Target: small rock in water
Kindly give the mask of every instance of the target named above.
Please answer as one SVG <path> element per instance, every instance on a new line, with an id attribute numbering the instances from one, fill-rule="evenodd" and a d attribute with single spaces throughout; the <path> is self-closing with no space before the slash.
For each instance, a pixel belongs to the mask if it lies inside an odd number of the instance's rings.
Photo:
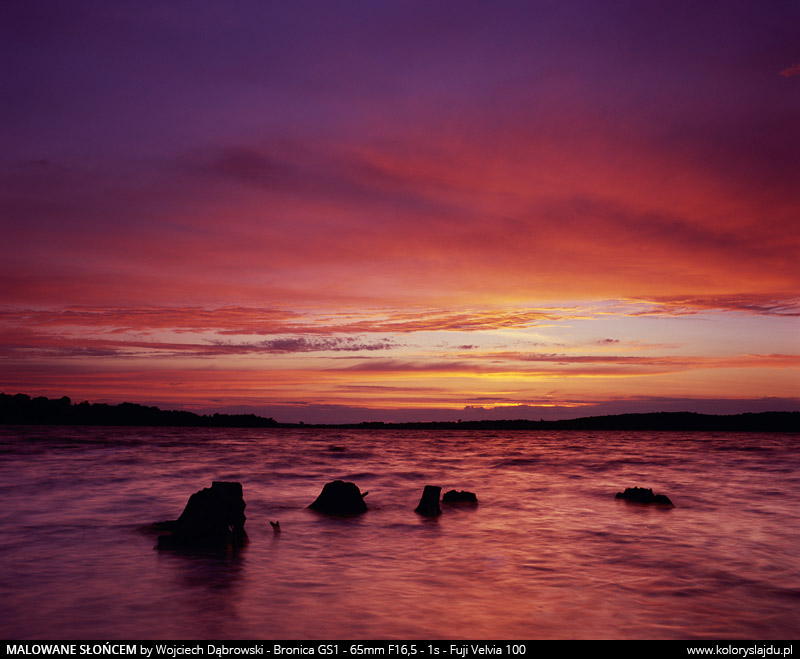
<path id="1" fill-rule="evenodd" d="M 158 548 L 173 547 L 221 547 L 225 546 L 238 547 L 245 543 L 247 536 L 244 530 L 245 518 L 244 511 L 246 506 L 241 483 L 214 481 L 210 488 L 204 488 L 191 496 L 178 520 L 159 523 L 155 526 L 160 530 L 171 531 L 167 535 L 158 536 Z"/>
<path id="2" fill-rule="evenodd" d="M 615 497 L 617 499 L 623 499 L 635 502 L 648 504 L 650 503 L 675 506 L 666 495 L 653 493 L 652 489 L 648 488 L 643 488 L 635 487 L 633 488 L 626 488 L 624 492 L 618 492 Z"/>
<path id="3" fill-rule="evenodd" d="M 442 503 L 478 503 L 476 494 L 468 491 L 461 491 L 451 490 L 442 495 Z"/>
<path id="4" fill-rule="evenodd" d="M 437 486 L 425 485 L 422 496 L 415 512 L 421 515 L 431 517 L 441 515 L 441 510 L 439 504 L 439 499 L 441 491 L 441 487 Z"/>
<path id="5" fill-rule="evenodd" d="M 363 498 L 366 494 L 362 494 L 354 483 L 337 480 L 326 484 L 318 497 L 309 507 L 322 513 L 336 515 L 355 515 L 360 514 L 368 510 Z"/>

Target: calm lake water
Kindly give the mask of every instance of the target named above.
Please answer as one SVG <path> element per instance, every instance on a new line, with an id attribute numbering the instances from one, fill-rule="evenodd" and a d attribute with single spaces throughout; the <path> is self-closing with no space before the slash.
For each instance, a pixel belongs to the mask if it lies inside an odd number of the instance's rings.
<path id="1" fill-rule="evenodd" d="M 800 639 L 800 435 L 785 434 L 606 432 L 358 431 L 119 428 L 0 427 L 0 636 L 6 639 L 568 639 L 573 638 Z M 214 480 L 234 480 L 243 483 L 249 544 L 238 553 L 180 553 L 154 550 L 155 538 L 140 528 L 152 521 L 177 518 L 190 495 Z M 367 495 L 368 513 L 353 519 L 327 518 L 307 509 L 327 480 L 354 481 Z M 477 507 L 443 507 L 443 516 L 430 520 L 413 513 L 425 484 L 474 491 L 480 502 Z M 613 499 L 616 491 L 633 486 L 649 487 L 672 498 L 676 508 L 649 507 Z M 280 520 L 282 533 L 274 535 L 269 520 Z"/>

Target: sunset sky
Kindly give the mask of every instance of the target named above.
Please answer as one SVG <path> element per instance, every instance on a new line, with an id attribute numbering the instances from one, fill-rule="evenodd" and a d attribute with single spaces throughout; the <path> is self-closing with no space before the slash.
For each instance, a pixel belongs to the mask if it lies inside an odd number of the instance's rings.
<path id="1" fill-rule="evenodd" d="M 570 417 L 633 411 L 684 410 L 718 413 L 800 409 L 800 3 L 795 0 L 655 1 L 538 0 L 481 2 L 294 0 L 88 1 L 12 0 L 4 5 L 0 170 L 2 238 L 0 242 L 0 391 L 104 402 L 140 402 L 175 410 L 254 412 L 288 422 Z"/>

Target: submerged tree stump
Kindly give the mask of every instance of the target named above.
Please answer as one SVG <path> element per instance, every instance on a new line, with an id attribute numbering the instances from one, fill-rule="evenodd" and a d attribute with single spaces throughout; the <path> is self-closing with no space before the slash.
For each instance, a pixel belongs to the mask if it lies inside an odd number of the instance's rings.
<path id="1" fill-rule="evenodd" d="M 637 503 L 652 504 L 659 504 L 663 505 L 674 506 L 672 502 L 666 495 L 660 494 L 654 494 L 651 488 L 643 488 L 636 487 L 632 488 L 626 488 L 624 492 L 618 492 L 614 499 L 623 499 Z"/>
<path id="2" fill-rule="evenodd" d="M 191 496 L 178 520 L 159 523 L 156 528 L 170 533 L 158 537 L 158 548 L 177 547 L 241 546 L 247 538 L 244 528 L 246 518 L 244 512 L 246 506 L 241 483 L 214 481 L 210 488 L 204 488 Z"/>
<path id="3" fill-rule="evenodd" d="M 441 491 L 441 487 L 437 486 L 425 485 L 422 496 L 415 512 L 421 515 L 432 517 L 441 515 L 441 511 L 439 503 L 439 499 Z"/>
<path id="4" fill-rule="evenodd" d="M 367 493 L 361 493 L 358 487 L 353 483 L 336 480 L 326 484 L 316 500 L 307 507 L 326 514 L 347 516 L 360 514 L 369 510 L 363 498 Z"/>
<path id="5" fill-rule="evenodd" d="M 472 503 L 477 504 L 478 502 L 476 494 L 468 491 L 461 491 L 451 490 L 442 495 L 442 503 Z"/>

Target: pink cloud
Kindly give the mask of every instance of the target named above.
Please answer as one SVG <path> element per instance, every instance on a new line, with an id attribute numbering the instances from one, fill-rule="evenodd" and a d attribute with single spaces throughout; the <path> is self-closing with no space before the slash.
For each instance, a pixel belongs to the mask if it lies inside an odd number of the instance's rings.
<path id="1" fill-rule="evenodd" d="M 779 74 L 787 78 L 793 77 L 799 75 L 800 75 L 800 63 L 797 63 L 781 71 Z"/>
<path id="2" fill-rule="evenodd" d="M 536 300 L 599 297 L 729 294 L 744 290 L 770 295 L 800 286 L 795 266 L 800 246 L 790 229 L 797 210 L 795 198 L 781 187 L 745 181 L 732 186 L 726 172 L 699 168 L 693 154 L 676 152 L 670 140 L 652 150 L 634 130 L 623 138 L 598 126 L 565 152 L 561 137 L 510 124 L 491 135 L 480 131 L 468 142 L 422 133 L 391 144 L 282 144 L 276 140 L 260 146 L 238 144 L 197 150 L 145 173 L 121 169 L 100 172 L 54 164 L 2 172 L 8 188 L 14 190 L 5 210 L 11 219 L 1 272 L 5 304 L 147 305 L 254 306 L 326 305 L 330 308 L 490 303 L 501 289 L 506 300 Z M 720 131 L 704 148 L 726 167 L 736 154 L 721 155 L 731 130 Z M 758 162 L 786 161 L 790 153 L 759 154 Z"/>
<path id="3" fill-rule="evenodd" d="M 648 309 L 633 312 L 633 315 L 688 315 L 717 310 L 772 316 L 800 316 L 800 299 L 793 294 L 788 294 L 779 297 L 772 294 L 744 294 L 697 296 L 670 296 L 656 297 L 652 299 L 653 306 Z"/>

